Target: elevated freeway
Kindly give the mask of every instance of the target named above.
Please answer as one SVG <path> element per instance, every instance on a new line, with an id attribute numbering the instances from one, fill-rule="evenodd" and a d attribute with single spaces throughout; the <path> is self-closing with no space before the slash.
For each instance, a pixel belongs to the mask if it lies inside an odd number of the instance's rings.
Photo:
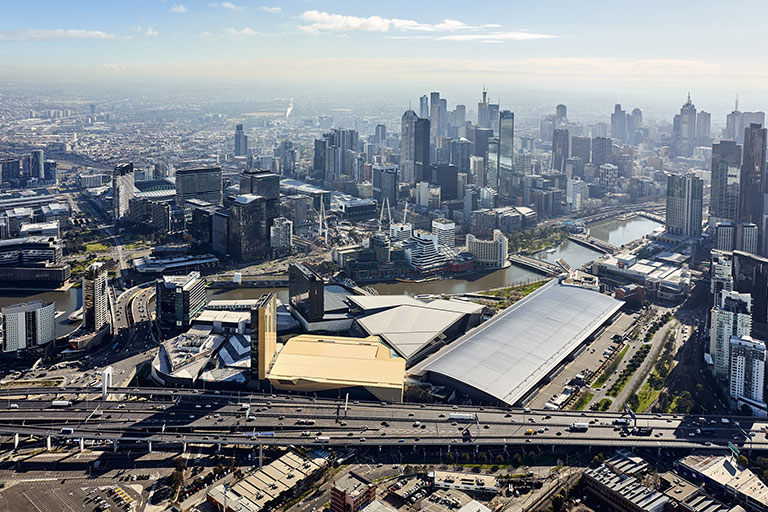
<path id="1" fill-rule="evenodd" d="M 93 388 L 34 389 L 0 390 L 0 434 L 16 446 L 21 442 L 51 442 L 64 439 L 101 442 L 114 447 L 144 443 L 147 449 L 161 445 L 184 451 L 190 443 L 218 447 L 233 445 L 244 447 L 266 445 L 323 446 L 366 446 L 379 449 L 396 447 L 468 450 L 482 446 L 503 448 L 532 445 L 543 447 L 612 447 L 698 450 L 726 450 L 729 442 L 748 450 L 768 451 L 768 420 L 749 417 L 721 416 L 687 417 L 676 415 L 637 415 L 637 426 L 646 429 L 643 436 L 631 433 L 633 421 L 624 414 L 592 412 L 528 410 L 487 407 L 378 403 L 294 396 L 148 388 L 129 390 L 113 388 L 112 400 L 100 400 L 100 390 Z M 585 429 L 570 429 L 573 423 L 587 424 Z M 616 421 L 631 423 L 627 428 L 617 425 Z M 54 399 L 72 404 L 54 403 Z"/>

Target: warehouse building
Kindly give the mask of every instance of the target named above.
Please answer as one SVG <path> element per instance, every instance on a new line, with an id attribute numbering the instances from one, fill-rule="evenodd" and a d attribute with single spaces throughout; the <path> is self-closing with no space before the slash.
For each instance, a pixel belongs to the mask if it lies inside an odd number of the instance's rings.
<path id="1" fill-rule="evenodd" d="M 585 288 L 566 284 L 559 279 L 551 281 L 526 297 L 415 366 L 409 371 L 437 385 L 446 385 L 486 403 L 522 404 L 540 384 L 546 381 L 583 344 L 590 342 L 603 325 L 610 323 L 624 302 Z"/>

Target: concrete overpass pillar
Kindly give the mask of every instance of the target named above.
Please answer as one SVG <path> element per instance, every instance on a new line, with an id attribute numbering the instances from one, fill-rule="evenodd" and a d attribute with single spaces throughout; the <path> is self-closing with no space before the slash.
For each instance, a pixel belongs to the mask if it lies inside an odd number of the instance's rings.
<path id="1" fill-rule="evenodd" d="M 262 469 L 263 463 L 263 445 L 261 444 L 259 444 L 259 469 Z"/>
<path id="2" fill-rule="evenodd" d="M 187 442 L 185 441 L 183 442 L 182 443 L 182 453 L 186 453 L 187 449 Z"/>
<path id="3" fill-rule="evenodd" d="M 479 445 L 475 445 L 475 454 L 478 454 L 479 452 Z"/>
<path id="4" fill-rule="evenodd" d="M 19 436 L 18 432 L 14 434 L 14 450 L 18 449 L 19 443 Z"/>
<path id="5" fill-rule="evenodd" d="M 382 450 L 382 445 L 378 445 L 378 450 L 380 454 Z"/>
<path id="6" fill-rule="evenodd" d="M 79 451 L 82 452 L 84 451 L 84 438 L 80 437 L 82 438 L 79 438 Z"/>
<path id="7" fill-rule="evenodd" d="M 221 442 L 220 444 L 219 442 L 217 445 L 217 453 L 220 452 L 221 452 L 222 446 Z"/>
<path id="8" fill-rule="evenodd" d="M 113 370 L 112 366 L 108 366 L 103 370 L 102 375 L 102 400 L 106 400 L 108 396 L 108 389 L 112 386 Z"/>
<path id="9" fill-rule="evenodd" d="M 148 442 L 148 453 L 152 453 L 152 442 L 150 439 Z"/>
<path id="10" fill-rule="evenodd" d="M 660 445 L 657 449 L 657 457 L 661 457 L 661 447 Z"/>
<path id="11" fill-rule="evenodd" d="M 47 436 L 46 439 L 46 447 L 47 451 L 51 451 L 51 436 Z"/>
<path id="12" fill-rule="evenodd" d="M 113 452 L 116 453 L 118 449 L 118 439 L 114 439 L 113 444 Z"/>
<path id="13" fill-rule="evenodd" d="M 555 445 L 552 445 L 551 449 L 551 453 L 553 453 L 554 455 L 555 451 L 555 447 L 556 449 Z"/>

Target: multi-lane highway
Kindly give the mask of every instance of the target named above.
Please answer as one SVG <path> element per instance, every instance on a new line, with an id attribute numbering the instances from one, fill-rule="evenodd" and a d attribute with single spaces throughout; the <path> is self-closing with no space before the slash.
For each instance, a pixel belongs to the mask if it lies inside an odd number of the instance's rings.
<path id="1" fill-rule="evenodd" d="M 165 389 L 114 390 L 113 400 L 100 401 L 94 388 L 67 388 L 51 390 L 1 390 L 0 395 L 0 435 L 44 436 L 116 441 L 120 444 L 151 441 L 154 445 L 199 443 L 213 445 L 328 445 L 456 447 L 521 445 L 635 447 L 697 449 L 726 449 L 728 442 L 750 449 L 768 450 L 768 421 L 747 417 L 710 417 L 703 418 L 668 415 L 637 415 L 637 426 L 651 430 L 643 435 L 631 432 L 633 420 L 627 428 L 614 424 L 615 420 L 628 420 L 623 414 L 568 411 L 549 411 L 432 405 L 377 403 L 295 397 L 285 395 L 237 394 Z M 73 402 L 71 406 L 55 407 L 52 398 Z M 589 427 L 578 431 L 570 428 L 573 423 L 585 423 Z M 12 396 L 24 395 L 27 399 L 15 400 Z"/>

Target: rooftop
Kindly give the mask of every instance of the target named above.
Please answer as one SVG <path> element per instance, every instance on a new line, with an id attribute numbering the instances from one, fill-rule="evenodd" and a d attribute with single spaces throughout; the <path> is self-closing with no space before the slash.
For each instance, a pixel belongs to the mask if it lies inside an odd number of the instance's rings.
<path id="1" fill-rule="evenodd" d="M 623 302 L 588 289 L 561 284 L 553 280 L 421 363 L 414 370 L 415 374 L 427 372 L 441 375 L 476 389 L 505 403 L 516 404 L 543 378 L 552 371 L 599 327 L 622 307 Z"/>
<path id="2" fill-rule="evenodd" d="M 366 490 L 372 483 L 371 481 L 353 472 L 349 472 L 334 482 L 333 487 L 341 491 L 350 494 L 358 493 Z"/>
<path id="3" fill-rule="evenodd" d="M 290 385 L 311 384 L 315 386 L 330 388 L 360 386 L 367 388 L 374 394 L 385 394 L 390 400 L 394 397 L 401 401 L 405 372 L 405 359 L 393 358 L 387 348 L 376 337 L 358 338 L 306 335 L 300 335 L 288 340 L 277 356 L 268 376 L 273 383 Z"/>

